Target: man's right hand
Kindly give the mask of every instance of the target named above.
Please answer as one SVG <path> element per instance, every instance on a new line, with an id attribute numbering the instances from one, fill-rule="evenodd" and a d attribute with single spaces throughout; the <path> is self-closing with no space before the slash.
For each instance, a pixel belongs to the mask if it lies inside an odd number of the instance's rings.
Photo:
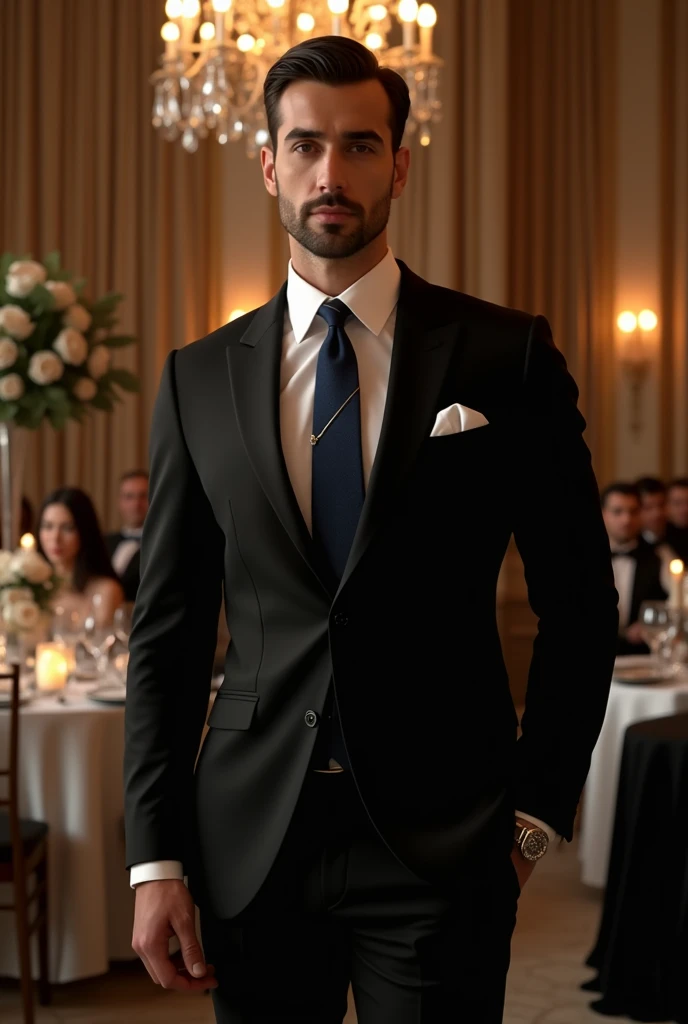
<path id="1" fill-rule="evenodd" d="M 213 965 L 207 965 L 195 930 L 195 909 L 190 893 L 182 881 L 169 879 L 142 883 L 136 887 L 135 912 L 132 947 L 141 959 L 154 982 L 166 989 L 183 992 L 199 992 L 218 987 Z M 169 952 L 169 940 L 175 936 L 179 939 L 180 951 L 171 958 Z"/>

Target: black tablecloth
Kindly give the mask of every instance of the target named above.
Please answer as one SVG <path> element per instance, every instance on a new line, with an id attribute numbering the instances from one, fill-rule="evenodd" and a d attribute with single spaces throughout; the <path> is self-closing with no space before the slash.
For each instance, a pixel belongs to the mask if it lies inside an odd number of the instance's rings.
<path id="1" fill-rule="evenodd" d="M 598 971 L 598 976 L 582 986 L 586 990 L 602 992 L 602 998 L 590 1004 L 598 1013 L 648 1022 L 672 1021 L 688 1024 L 688 713 L 638 722 L 627 729 L 624 742 L 609 870 L 600 928 L 596 944 L 586 963 Z"/>

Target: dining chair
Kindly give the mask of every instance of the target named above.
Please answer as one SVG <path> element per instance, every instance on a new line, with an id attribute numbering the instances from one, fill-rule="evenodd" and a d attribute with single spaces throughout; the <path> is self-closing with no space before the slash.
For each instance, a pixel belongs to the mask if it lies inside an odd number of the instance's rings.
<path id="1" fill-rule="evenodd" d="M 48 930 L 48 825 L 43 822 L 19 818 L 18 805 L 18 780 L 20 719 L 19 664 L 0 670 L 0 680 L 9 680 L 11 684 L 9 746 L 9 765 L 0 772 L 8 796 L 0 795 L 0 883 L 11 883 L 14 902 L 0 905 L 0 911 L 14 911 L 24 1024 L 34 1024 L 34 1007 L 31 952 L 31 937 L 37 932 L 39 960 L 39 1003 L 47 1006 L 51 1000 L 51 989 L 49 981 Z M 33 878 L 33 889 L 28 890 Z"/>

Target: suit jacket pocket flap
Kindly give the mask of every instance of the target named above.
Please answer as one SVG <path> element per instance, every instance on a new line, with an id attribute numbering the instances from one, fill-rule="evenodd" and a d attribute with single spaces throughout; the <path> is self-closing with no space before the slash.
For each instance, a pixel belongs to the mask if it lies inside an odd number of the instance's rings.
<path id="1" fill-rule="evenodd" d="M 211 727 L 225 729 L 248 730 L 251 726 L 259 698 L 259 694 L 246 691 L 225 691 L 219 690 L 216 695 L 207 723 Z"/>

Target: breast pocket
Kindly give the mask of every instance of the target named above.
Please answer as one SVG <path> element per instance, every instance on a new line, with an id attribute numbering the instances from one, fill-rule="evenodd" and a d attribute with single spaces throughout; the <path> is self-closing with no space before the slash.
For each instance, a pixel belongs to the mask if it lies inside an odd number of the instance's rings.
<path id="1" fill-rule="evenodd" d="M 246 731 L 250 729 L 253 722 L 258 701 L 260 696 L 252 691 L 226 690 L 220 689 L 216 694 L 213 706 L 207 721 L 208 727 L 215 728 Z"/>

